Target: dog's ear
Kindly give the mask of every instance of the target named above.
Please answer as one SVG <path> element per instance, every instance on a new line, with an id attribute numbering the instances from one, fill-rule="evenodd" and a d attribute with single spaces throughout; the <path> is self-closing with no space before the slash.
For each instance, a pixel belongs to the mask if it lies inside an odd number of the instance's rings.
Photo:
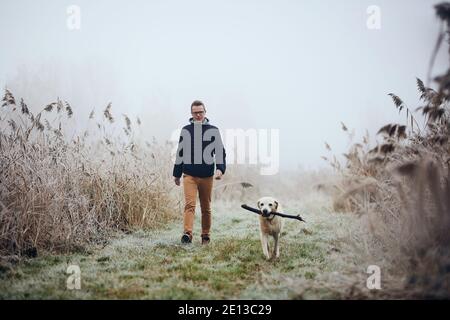
<path id="1" fill-rule="evenodd" d="M 260 209 L 260 201 L 258 200 L 257 204 L 257 208 Z"/>
<path id="2" fill-rule="evenodd" d="M 275 199 L 274 202 L 275 206 L 275 210 L 279 209 L 278 208 L 278 203 Z"/>

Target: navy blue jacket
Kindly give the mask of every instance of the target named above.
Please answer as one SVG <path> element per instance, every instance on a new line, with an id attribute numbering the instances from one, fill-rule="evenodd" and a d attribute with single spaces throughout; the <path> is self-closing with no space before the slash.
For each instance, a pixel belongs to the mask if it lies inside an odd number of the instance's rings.
<path id="1" fill-rule="evenodd" d="M 176 157 L 176 161 L 173 170 L 173 176 L 179 178 L 184 173 L 196 177 L 210 177 L 214 175 L 215 167 L 224 174 L 226 169 L 226 155 L 225 150 L 218 128 L 210 124 L 206 117 L 202 123 L 194 123 L 193 118 L 189 119 L 190 124 L 183 127 L 180 137 Z"/>

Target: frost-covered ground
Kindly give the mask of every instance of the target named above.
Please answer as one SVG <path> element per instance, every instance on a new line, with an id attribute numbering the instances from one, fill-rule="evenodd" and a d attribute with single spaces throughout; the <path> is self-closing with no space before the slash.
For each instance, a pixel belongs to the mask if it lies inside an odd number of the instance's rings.
<path id="1" fill-rule="evenodd" d="M 355 296 L 355 292 L 365 295 L 369 293 L 366 287 L 367 267 L 370 262 L 357 219 L 354 215 L 331 213 L 327 199 L 317 194 L 312 194 L 300 202 L 284 203 L 285 212 L 292 214 L 301 213 L 307 223 L 286 219 L 284 231 L 281 240 L 281 258 L 277 261 L 266 261 L 263 256 L 259 239 L 259 228 L 257 216 L 240 208 L 240 203 L 214 203 L 211 243 L 205 247 L 200 244 L 200 214 L 197 208 L 193 243 L 187 246 L 180 243 L 182 224 L 181 220 L 170 224 L 162 230 L 150 231 L 137 231 L 131 234 L 122 234 L 114 238 L 103 248 L 93 248 L 82 254 L 44 256 L 22 262 L 13 269 L 0 273 L 0 298 L 5 299 L 219 299 L 244 299 L 343 298 Z M 66 272 L 69 265 L 79 265 L 81 273 L 81 290 L 67 290 L 66 282 L 69 276 Z"/>

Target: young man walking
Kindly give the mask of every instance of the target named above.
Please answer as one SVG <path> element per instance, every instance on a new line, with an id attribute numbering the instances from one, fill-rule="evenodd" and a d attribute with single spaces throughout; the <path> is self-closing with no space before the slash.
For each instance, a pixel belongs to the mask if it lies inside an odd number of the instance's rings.
<path id="1" fill-rule="evenodd" d="M 197 194 L 199 197 L 201 209 L 201 234 L 202 244 L 207 244 L 210 242 L 211 216 L 211 198 L 213 183 L 213 178 L 220 180 L 226 169 L 225 150 L 218 128 L 210 124 L 208 118 L 206 118 L 206 108 L 202 101 L 196 100 L 191 105 L 191 112 L 192 116 L 189 120 L 189 124 L 183 127 L 180 138 L 173 173 L 175 185 L 180 186 L 180 179 L 183 175 L 183 185 L 185 201 L 184 212 L 184 232 L 181 239 L 181 243 L 191 243 L 193 236 L 193 228 Z"/>

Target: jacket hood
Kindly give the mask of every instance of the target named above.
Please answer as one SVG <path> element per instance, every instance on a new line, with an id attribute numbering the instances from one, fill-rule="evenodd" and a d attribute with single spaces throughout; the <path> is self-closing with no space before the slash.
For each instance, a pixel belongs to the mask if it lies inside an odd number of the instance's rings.
<path id="1" fill-rule="evenodd" d="M 202 122 L 202 124 L 209 124 L 209 119 L 206 117 L 205 117 Z M 189 120 L 190 125 L 191 124 L 194 124 L 194 120 L 192 116 Z"/>

